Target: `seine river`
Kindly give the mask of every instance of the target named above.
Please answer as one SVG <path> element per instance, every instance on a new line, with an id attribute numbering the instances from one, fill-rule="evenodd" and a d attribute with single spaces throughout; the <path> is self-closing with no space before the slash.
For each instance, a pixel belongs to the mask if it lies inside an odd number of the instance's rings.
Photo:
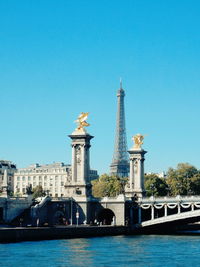
<path id="1" fill-rule="evenodd" d="M 200 236 L 159 236 L 151 235 L 149 236 L 128 236 L 106 237 L 81 239 L 61 240 L 30 242 L 13 243 L 7 244 L 0 244 L 0 267 L 13 267 L 17 266 L 22 267 L 24 266 L 29 267 L 35 266 L 40 267 L 53 266 L 51 267 L 84 266 L 105 266 L 109 267 L 114 266 L 164 266 L 193 266 L 191 267 L 200 266 Z"/>

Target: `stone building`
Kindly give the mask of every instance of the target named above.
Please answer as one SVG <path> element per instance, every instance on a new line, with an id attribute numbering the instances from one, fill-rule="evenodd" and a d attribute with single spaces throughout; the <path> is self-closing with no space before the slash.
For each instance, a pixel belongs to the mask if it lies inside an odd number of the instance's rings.
<path id="1" fill-rule="evenodd" d="M 40 185 L 47 194 L 53 197 L 61 197 L 65 196 L 65 189 L 66 185 L 70 183 L 72 174 L 71 165 L 68 165 L 61 162 L 50 164 L 43 165 L 33 164 L 26 168 L 21 168 L 16 171 L 14 175 L 14 184 L 13 186 L 15 194 L 24 195 L 26 194 L 26 187 L 32 185 L 32 189 Z M 90 170 L 89 179 L 90 181 L 99 177 L 96 170 Z"/>
<path id="2" fill-rule="evenodd" d="M 0 189 L 2 192 L 2 187 L 3 183 L 5 170 L 7 171 L 7 179 L 8 179 L 7 181 L 8 191 L 13 192 L 14 186 L 14 174 L 16 171 L 16 165 L 11 162 L 12 161 L 4 160 L 0 160 Z"/>

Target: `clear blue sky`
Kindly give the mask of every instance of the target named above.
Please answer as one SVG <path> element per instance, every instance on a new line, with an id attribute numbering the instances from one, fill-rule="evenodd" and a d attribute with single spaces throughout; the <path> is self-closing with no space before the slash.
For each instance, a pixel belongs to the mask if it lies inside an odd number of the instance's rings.
<path id="1" fill-rule="evenodd" d="M 91 167 L 97 169 L 99 173 L 108 172 L 113 153 L 116 118 L 116 92 L 119 87 L 119 78 L 123 77 L 123 86 L 125 90 L 126 122 L 128 148 L 132 146 L 131 136 L 137 133 L 147 134 L 143 148 L 147 150 L 145 165 L 145 171 L 159 172 L 175 166 L 180 162 L 188 162 L 200 169 L 200 141 L 199 137 L 200 129 L 200 23 L 200 0 L 127 0 L 123 1 L 111 0 L 76 0 L 46 0 L 40 1 L 26 0 L 0 1 L 0 113 L 1 123 L 0 158 L 11 160 L 20 168 L 36 162 L 43 164 L 55 161 L 71 162 L 71 152 L 70 141 L 67 135 L 72 133 L 75 127 L 74 121 L 81 111 L 90 112 L 88 132 L 94 136 L 91 149 Z"/>

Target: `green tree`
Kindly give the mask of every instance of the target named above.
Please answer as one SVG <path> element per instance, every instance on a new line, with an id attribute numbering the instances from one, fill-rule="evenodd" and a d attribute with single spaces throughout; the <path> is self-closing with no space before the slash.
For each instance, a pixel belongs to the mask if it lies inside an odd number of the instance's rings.
<path id="1" fill-rule="evenodd" d="M 193 194 L 197 194 L 199 190 L 198 188 L 199 172 L 194 166 L 189 164 L 190 163 L 179 163 L 176 169 L 170 168 L 169 169 L 167 173 L 167 182 L 168 186 L 170 189 L 170 195 L 174 196 L 179 195 L 186 195 L 192 192 Z"/>
<path id="2" fill-rule="evenodd" d="M 124 193 L 124 188 L 127 181 L 127 178 L 120 178 L 116 176 L 110 176 L 107 174 L 103 174 L 97 179 L 93 181 L 92 182 L 92 193 L 94 197 L 106 197 L 104 196 L 112 197 L 116 196 L 122 193 Z"/>
<path id="3" fill-rule="evenodd" d="M 155 174 L 147 174 L 149 175 L 145 175 L 145 181 L 144 181 L 146 193 L 147 196 L 152 196 L 150 195 L 159 196 L 166 196 L 168 192 L 168 186 L 165 179 L 164 178 L 160 178 Z"/>
<path id="4" fill-rule="evenodd" d="M 39 185 L 34 188 L 33 189 L 33 198 L 41 197 L 45 196 L 45 192 L 44 192 L 42 187 L 43 186 Z"/>
<path id="5" fill-rule="evenodd" d="M 193 176 L 190 180 L 191 180 L 190 185 L 190 187 L 188 193 L 189 195 L 193 194 L 194 195 L 200 195 L 200 172 L 199 172 Z"/>

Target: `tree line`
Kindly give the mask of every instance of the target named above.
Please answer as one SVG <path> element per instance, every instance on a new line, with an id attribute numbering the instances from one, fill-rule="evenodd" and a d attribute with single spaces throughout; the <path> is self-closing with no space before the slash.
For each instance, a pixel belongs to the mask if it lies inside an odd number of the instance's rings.
<path id="1" fill-rule="evenodd" d="M 146 196 L 165 196 L 188 195 L 200 195 L 200 171 L 194 166 L 188 163 L 179 163 L 176 168 L 169 168 L 164 178 L 160 178 L 157 174 L 146 174 L 144 184 L 145 184 Z M 125 192 L 124 191 L 128 178 L 120 178 L 116 176 L 111 176 L 107 174 L 103 174 L 96 180 L 91 183 L 93 184 L 92 191 L 94 196 L 97 197 L 106 197 L 104 196 L 113 197 Z"/>

